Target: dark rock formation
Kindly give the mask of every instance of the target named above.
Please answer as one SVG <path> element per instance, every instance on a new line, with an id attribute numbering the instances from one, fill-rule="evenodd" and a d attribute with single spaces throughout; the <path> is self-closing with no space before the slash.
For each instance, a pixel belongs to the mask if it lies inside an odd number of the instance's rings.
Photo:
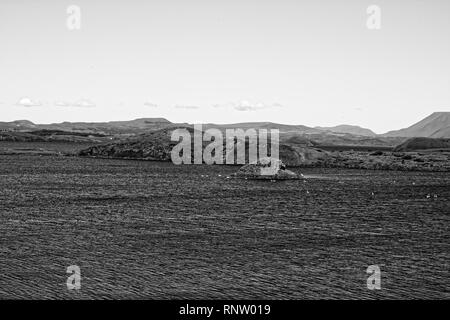
<path id="1" fill-rule="evenodd" d="M 255 163 L 245 165 L 239 169 L 239 171 L 234 174 L 233 177 L 240 178 L 254 179 L 275 180 L 288 180 L 299 179 L 302 177 L 291 171 L 286 169 L 285 165 L 278 159 L 267 157 L 259 160 Z"/>

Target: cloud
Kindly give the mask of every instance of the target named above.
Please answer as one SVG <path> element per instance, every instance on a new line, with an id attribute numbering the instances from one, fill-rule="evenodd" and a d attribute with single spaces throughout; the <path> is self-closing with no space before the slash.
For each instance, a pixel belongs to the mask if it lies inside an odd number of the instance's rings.
<path id="1" fill-rule="evenodd" d="M 87 108 L 91 108 L 97 106 L 92 101 L 85 99 L 81 99 L 74 102 L 60 101 L 55 102 L 55 106 L 62 107 L 68 107 Z"/>
<path id="2" fill-rule="evenodd" d="M 153 108 L 157 108 L 158 106 L 157 104 L 147 101 L 145 103 L 144 101 L 144 106 L 150 107 Z"/>
<path id="3" fill-rule="evenodd" d="M 227 102 L 229 103 L 221 104 L 215 104 L 211 107 L 216 108 L 234 108 L 236 104 L 232 102 Z"/>
<path id="4" fill-rule="evenodd" d="M 84 99 L 80 100 L 79 100 L 73 104 L 73 106 L 78 107 L 82 107 L 86 108 L 95 107 L 96 105 L 92 101 Z"/>
<path id="5" fill-rule="evenodd" d="M 277 108 L 279 108 L 283 106 L 279 103 L 265 104 L 261 102 L 253 103 L 246 100 L 242 100 L 234 105 L 234 109 L 238 111 L 255 111 L 264 109 Z"/>
<path id="6" fill-rule="evenodd" d="M 70 103 L 63 101 L 57 101 L 56 103 L 55 101 L 55 106 L 62 107 L 66 107 L 70 106 Z"/>
<path id="7" fill-rule="evenodd" d="M 242 100 L 235 105 L 235 110 L 240 111 L 254 111 L 259 109 L 263 109 L 265 107 L 264 104 L 263 104 L 259 102 L 254 104 L 246 100 Z"/>
<path id="8" fill-rule="evenodd" d="M 20 99 L 19 100 L 16 104 L 16 105 L 26 107 L 31 107 L 42 106 L 42 103 L 38 100 L 34 100 L 27 97 L 24 97 Z"/>
<path id="9" fill-rule="evenodd" d="M 174 107 L 178 109 L 197 109 L 200 107 L 193 105 L 175 105 Z"/>

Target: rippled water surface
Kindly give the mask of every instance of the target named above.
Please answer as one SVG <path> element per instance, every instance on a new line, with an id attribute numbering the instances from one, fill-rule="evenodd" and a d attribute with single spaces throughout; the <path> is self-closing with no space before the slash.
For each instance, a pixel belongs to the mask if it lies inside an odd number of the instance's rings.
<path id="1" fill-rule="evenodd" d="M 450 281 L 449 270 L 450 240 L 449 225 L 450 173 L 430 173 L 344 170 L 340 169 L 301 169 L 307 180 L 275 182 L 227 179 L 239 167 L 221 166 L 175 166 L 169 163 L 53 157 L 2 155 L 0 159 L 0 298 L 245 298 L 260 299 L 359 298 L 450 298 Z M 66 285 L 68 265 L 80 265 L 82 278 L 80 291 L 68 291 Z M 380 265 L 382 290 L 368 291 L 366 270 L 369 265 Z"/>

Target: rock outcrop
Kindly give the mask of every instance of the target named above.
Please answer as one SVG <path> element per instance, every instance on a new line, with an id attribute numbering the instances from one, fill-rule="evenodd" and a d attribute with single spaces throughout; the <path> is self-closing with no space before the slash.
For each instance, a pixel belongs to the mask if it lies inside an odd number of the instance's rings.
<path id="1" fill-rule="evenodd" d="M 172 142 L 170 139 L 170 135 L 173 129 L 174 128 L 168 128 L 164 129 L 158 130 L 130 138 L 106 144 L 98 145 L 93 146 L 79 152 L 79 156 L 97 157 L 104 158 L 115 158 L 132 159 L 147 160 L 170 161 L 171 157 L 171 151 L 176 142 Z"/>
<path id="2" fill-rule="evenodd" d="M 255 163 L 245 165 L 239 169 L 239 171 L 234 174 L 233 177 L 240 178 L 252 179 L 275 180 L 287 180 L 300 179 L 302 175 L 299 175 L 287 169 L 281 160 L 273 158 L 267 157 L 259 160 Z"/>
<path id="3" fill-rule="evenodd" d="M 325 161 L 328 157 L 328 152 L 317 148 L 308 147 L 292 145 L 280 144 L 279 149 L 279 156 L 282 161 L 289 167 L 310 166 L 318 166 Z"/>

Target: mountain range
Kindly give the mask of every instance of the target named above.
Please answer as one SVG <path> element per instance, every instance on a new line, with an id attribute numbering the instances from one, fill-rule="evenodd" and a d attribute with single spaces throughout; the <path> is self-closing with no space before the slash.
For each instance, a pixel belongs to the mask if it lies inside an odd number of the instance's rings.
<path id="1" fill-rule="evenodd" d="M 280 124 L 269 122 L 253 122 L 229 124 L 203 124 L 204 129 L 213 128 L 239 128 L 246 129 L 250 128 L 261 129 L 279 129 L 281 133 L 294 134 L 323 135 L 322 134 L 338 136 L 354 136 L 363 138 L 405 137 L 403 138 L 416 137 L 443 138 L 450 138 L 450 112 L 436 112 L 407 128 L 393 131 L 378 135 L 369 129 L 351 125 L 340 125 L 333 127 L 310 127 L 302 125 L 292 125 Z M 189 124 L 173 123 L 166 119 L 162 118 L 143 118 L 129 121 L 91 122 L 66 122 L 50 124 L 36 124 L 27 120 L 18 120 L 10 122 L 0 122 L 0 131 L 12 131 L 27 132 L 39 130 L 58 130 L 70 132 L 76 132 L 102 134 L 136 134 L 159 129 Z"/>

